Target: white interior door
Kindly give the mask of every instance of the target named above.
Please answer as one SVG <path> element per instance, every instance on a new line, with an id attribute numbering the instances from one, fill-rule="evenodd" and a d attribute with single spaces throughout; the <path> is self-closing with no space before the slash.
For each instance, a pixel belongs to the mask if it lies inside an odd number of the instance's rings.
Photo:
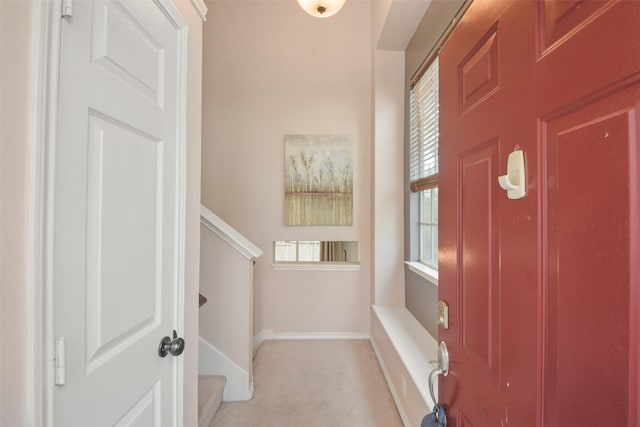
<path id="1" fill-rule="evenodd" d="M 181 332 L 182 310 L 184 171 L 184 66 L 186 35 L 169 1 L 74 1 L 72 17 L 63 18 L 62 27 L 58 140 L 55 153 L 52 274 L 53 282 L 53 337 L 64 337 L 66 345 L 66 380 L 64 385 L 55 385 L 53 393 L 53 418 L 56 426 L 172 426 L 181 424 L 181 394 L 182 356 L 158 357 L 158 347 L 161 339 L 176 329 Z"/>

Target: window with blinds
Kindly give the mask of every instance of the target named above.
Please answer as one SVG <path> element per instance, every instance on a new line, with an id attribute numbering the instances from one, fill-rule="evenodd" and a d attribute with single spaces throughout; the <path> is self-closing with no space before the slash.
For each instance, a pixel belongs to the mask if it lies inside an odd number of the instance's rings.
<path id="1" fill-rule="evenodd" d="M 438 76 L 438 58 L 436 57 L 423 74 L 410 89 L 410 131 L 409 152 L 410 174 L 409 178 L 412 191 L 417 192 L 436 187 L 438 180 L 439 103 Z"/>
<path id="2" fill-rule="evenodd" d="M 419 258 L 420 262 L 437 270 L 438 266 L 438 158 L 439 132 L 439 109 L 438 60 L 437 56 L 411 88 L 410 93 L 410 141 L 409 148 L 410 174 L 409 179 L 412 192 L 420 192 L 419 203 L 419 231 L 420 249 Z"/>

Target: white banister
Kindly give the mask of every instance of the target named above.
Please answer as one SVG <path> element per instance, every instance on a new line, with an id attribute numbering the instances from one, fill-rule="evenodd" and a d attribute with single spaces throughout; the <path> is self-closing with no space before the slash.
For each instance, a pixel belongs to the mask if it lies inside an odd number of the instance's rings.
<path id="1" fill-rule="evenodd" d="M 229 244 L 248 259 L 252 259 L 260 257 L 264 252 L 241 234 L 203 205 L 201 205 L 201 211 L 200 220 L 202 224 Z"/>

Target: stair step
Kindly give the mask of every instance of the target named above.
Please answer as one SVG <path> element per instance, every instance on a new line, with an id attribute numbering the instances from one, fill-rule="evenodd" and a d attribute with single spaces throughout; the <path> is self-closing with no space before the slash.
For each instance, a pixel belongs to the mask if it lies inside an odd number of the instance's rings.
<path id="1" fill-rule="evenodd" d="M 222 401 L 223 392 L 227 377 L 215 375 L 199 375 L 198 380 L 198 427 L 209 427 L 210 424 L 214 416 Z"/>

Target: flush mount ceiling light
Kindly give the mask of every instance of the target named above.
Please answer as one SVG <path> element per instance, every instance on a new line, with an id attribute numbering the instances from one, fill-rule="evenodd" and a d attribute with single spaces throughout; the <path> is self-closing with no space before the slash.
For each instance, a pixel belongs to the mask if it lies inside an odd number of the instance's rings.
<path id="1" fill-rule="evenodd" d="M 296 0 L 302 8 L 304 10 L 309 14 L 315 17 L 323 18 L 331 16 L 338 12 L 342 7 L 346 0 Z"/>

